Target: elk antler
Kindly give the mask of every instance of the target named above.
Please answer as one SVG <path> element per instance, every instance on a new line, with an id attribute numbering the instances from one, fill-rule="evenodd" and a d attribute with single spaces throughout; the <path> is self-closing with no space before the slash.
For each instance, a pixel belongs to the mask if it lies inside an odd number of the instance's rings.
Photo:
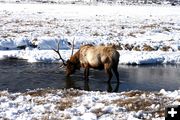
<path id="1" fill-rule="evenodd" d="M 62 60 L 64 66 L 66 66 L 65 60 L 63 59 L 59 51 L 60 41 L 58 41 L 57 45 L 57 49 L 52 48 L 53 50 L 54 51 L 58 54 L 59 58 L 58 60 Z M 56 40 L 56 42 L 57 42 L 57 41 Z"/>
<path id="2" fill-rule="evenodd" d="M 71 57 L 73 55 L 74 49 L 74 45 L 75 37 L 72 42 L 72 46 L 71 50 L 72 48 Z"/>

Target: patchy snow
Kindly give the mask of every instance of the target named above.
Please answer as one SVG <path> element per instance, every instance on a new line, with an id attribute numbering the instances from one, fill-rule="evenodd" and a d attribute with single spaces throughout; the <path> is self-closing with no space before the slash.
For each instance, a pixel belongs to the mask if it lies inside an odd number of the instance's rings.
<path id="1" fill-rule="evenodd" d="M 162 90 L 159 92 L 153 92 L 133 91 L 117 93 L 97 92 L 90 92 L 72 89 L 65 90 L 61 90 L 55 89 L 57 90 L 47 89 L 40 89 L 38 90 L 30 91 L 23 93 L 10 93 L 7 91 L 0 91 L 0 118 L 7 119 L 17 119 L 15 120 L 24 119 L 28 120 L 33 119 L 71 119 L 76 120 L 80 119 L 85 120 L 93 120 L 100 119 L 98 120 L 110 119 L 114 120 L 115 119 L 129 120 L 150 119 L 154 119 L 163 120 L 165 112 L 165 107 L 169 105 L 175 105 L 179 104 L 180 92 L 179 90 L 173 91 L 168 91 Z"/>
<path id="2" fill-rule="evenodd" d="M 144 64 L 169 63 L 173 64 L 180 63 L 180 56 L 179 52 L 180 48 L 180 24 L 179 20 L 180 16 L 180 7 L 160 6 L 114 6 L 102 5 L 98 6 L 76 5 L 39 4 L 4 4 L 0 3 L 0 19 L 1 21 L 0 26 L 2 26 L 0 30 L 0 59 L 5 59 L 9 57 L 25 59 L 29 62 L 57 62 L 56 58 L 57 56 L 52 52 L 52 48 L 57 48 L 57 41 L 60 41 L 60 52 L 66 61 L 70 56 L 70 50 L 73 39 L 75 39 L 75 48 L 78 49 L 81 45 L 86 44 L 102 45 L 115 44 L 119 50 L 121 55 L 120 60 L 120 64 Z"/>

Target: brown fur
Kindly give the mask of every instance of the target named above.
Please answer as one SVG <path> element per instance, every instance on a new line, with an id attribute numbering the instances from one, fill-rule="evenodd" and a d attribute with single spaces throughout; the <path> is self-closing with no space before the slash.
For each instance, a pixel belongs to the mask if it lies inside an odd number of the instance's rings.
<path id="1" fill-rule="evenodd" d="M 68 76 L 74 73 L 76 69 L 80 69 L 80 67 L 81 67 L 85 68 L 84 73 L 85 80 L 86 79 L 88 79 L 89 73 L 89 68 L 100 69 L 105 69 L 105 71 L 108 75 L 109 77 L 108 81 L 109 83 L 113 75 L 111 69 L 115 73 L 117 81 L 119 82 L 119 76 L 117 68 L 118 68 L 119 58 L 120 55 L 119 54 L 114 47 L 110 46 L 100 46 L 86 45 L 82 45 L 79 50 L 67 61 L 67 65 L 66 69 L 67 75 Z"/>

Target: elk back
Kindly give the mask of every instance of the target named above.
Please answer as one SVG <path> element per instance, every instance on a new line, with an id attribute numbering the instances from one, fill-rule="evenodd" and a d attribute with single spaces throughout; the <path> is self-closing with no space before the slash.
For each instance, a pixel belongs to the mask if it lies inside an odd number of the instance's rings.
<path id="1" fill-rule="evenodd" d="M 110 46 L 99 46 L 85 45 L 80 48 L 80 62 L 82 66 L 82 67 L 86 67 L 88 66 L 92 68 L 102 69 L 104 66 L 104 64 L 110 64 L 112 67 L 114 64 L 118 64 L 119 60 L 119 56 L 120 56 L 119 54 L 114 47 Z"/>

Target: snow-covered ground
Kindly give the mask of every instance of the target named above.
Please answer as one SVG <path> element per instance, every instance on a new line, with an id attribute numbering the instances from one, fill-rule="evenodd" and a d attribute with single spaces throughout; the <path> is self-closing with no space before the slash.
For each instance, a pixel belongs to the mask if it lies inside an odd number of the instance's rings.
<path id="1" fill-rule="evenodd" d="M 64 59 L 69 59 L 71 52 L 71 45 L 73 40 L 75 40 L 75 49 L 77 50 L 81 45 L 89 43 L 96 45 L 105 45 L 112 44 L 116 45 L 120 54 L 120 64 L 165 64 L 169 63 L 174 64 L 180 64 L 180 7 L 160 6 L 115 6 L 99 5 L 101 6 L 71 5 L 41 4 L 7 4 L 0 3 L 0 59 L 13 58 L 27 59 L 28 62 L 61 62 L 56 60 L 57 54 L 51 49 L 56 47 L 58 41 L 60 41 L 60 51 Z M 0 119 L 44 119 L 95 119 L 127 119 L 131 120 L 138 119 L 164 119 L 164 108 L 168 105 L 178 105 L 180 100 L 180 90 L 168 91 L 162 90 L 158 92 L 133 91 L 118 93 L 96 92 L 89 92 L 76 90 L 72 89 L 68 90 L 36 90 L 25 93 L 10 93 L 7 91 L 0 91 Z"/>
<path id="2" fill-rule="evenodd" d="M 120 60 L 120 64 L 131 64 L 170 63 L 175 64 L 180 62 L 180 11 L 180 7 L 160 6 L 109 6 L 105 5 L 99 6 L 73 5 L 40 4 L 4 4 L 0 3 L 0 27 L 1 25 L 0 34 L 0 59 L 4 59 L 10 57 L 25 59 L 29 62 L 57 62 L 55 58 L 57 57 L 51 49 L 56 47 L 58 41 L 60 41 L 60 47 L 61 53 L 64 59 L 69 59 L 71 51 L 70 50 L 73 39 L 75 39 L 75 48 L 78 49 L 80 45 L 89 43 L 97 45 L 102 45 L 115 44 L 119 50 L 121 55 Z M 19 50 L 24 48 L 26 50 Z"/>
<path id="3" fill-rule="evenodd" d="M 0 91 L 0 118 L 4 119 L 19 120 L 30 120 L 34 119 L 42 120 L 46 119 L 48 120 L 52 120 L 56 119 L 61 120 L 71 119 L 76 120 L 97 120 L 95 119 L 104 120 L 133 120 L 146 119 L 163 120 L 165 115 L 165 106 L 176 105 L 180 104 L 180 90 L 176 90 L 172 92 L 168 91 L 162 90 L 158 92 L 151 92 L 133 91 L 117 93 L 97 92 L 91 92 L 83 91 L 72 89 L 64 90 L 41 89 L 37 90 L 31 91 L 24 93 L 10 93 L 6 91 Z"/>

